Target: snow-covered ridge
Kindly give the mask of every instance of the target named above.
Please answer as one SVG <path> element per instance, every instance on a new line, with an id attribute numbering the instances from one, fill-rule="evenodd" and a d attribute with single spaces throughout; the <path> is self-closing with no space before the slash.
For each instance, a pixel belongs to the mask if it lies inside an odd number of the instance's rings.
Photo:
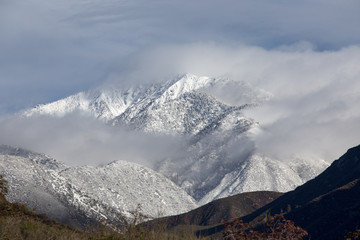
<path id="1" fill-rule="evenodd" d="M 148 219 L 163 216 L 179 214 L 194 209 L 197 205 L 194 199 L 168 179 L 150 169 L 137 164 L 121 161 L 116 161 L 102 167 L 87 166 L 72 168 L 60 163 L 58 167 L 49 167 L 58 162 L 53 159 L 46 159 L 43 155 L 34 153 L 30 157 L 23 154 L 17 154 L 18 150 L 9 151 L 10 147 L 0 147 L 5 150 L 0 152 L 0 172 L 9 182 L 10 189 L 8 197 L 10 201 L 18 201 L 26 204 L 31 208 L 35 208 L 40 212 L 45 213 L 60 221 L 73 224 L 84 224 L 90 221 L 99 221 L 114 225 L 122 223 L 124 219 L 129 219 L 136 210 L 139 203 L 141 207 L 141 213 Z M 22 149 L 20 152 L 29 152 Z M 42 158 L 41 162 L 36 160 Z M 49 162 L 54 163 L 49 166 Z"/>
<path id="2" fill-rule="evenodd" d="M 232 81 L 228 79 L 219 79 L 207 77 L 200 77 L 190 74 L 185 74 L 165 82 L 147 85 L 140 85 L 125 89 L 113 86 L 101 88 L 79 93 L 51 103 L 38 105 L 35 107 L 24 111 L 20 114 L 25 117 L 30 117 L 36 115 L 50 115 L 60 117 L 75 111 L 80 111 L 89 113 L 96 118 L 106 121 L 110 121 L 124 113 L 131 108 L 134 109 L 136 105 L 148 105 L 159 106 L 171 101 L 176 100 L 184 94 L 200 90 L 207 91 L 211 91 L 214 86 L 227 85 L 225 84 Z M 256 103 L 256 99 L 265 99 L 271 95 L 268 93 L 252 91 L 248 85 L 244 94 L 250 95 Z M 240 84 L 245 86 L 245 83 L 238 83 Z"/>
<path id="3" fill-rule="evenodd" d="M 36 115 L 49 115 L 58 117 L 62 117 L 72 112 L 77 111 L 81 111 L 92 114 L 95 117 L 106 121 L 111 119 L 125 111 L 126 108 L 132 103 L 133 97 L 133 93 L 130 88 L 127 92 L 120 92 L 116 89 L 108 90 L 101 90 L 103 91 L 95 90 L 87 92 L 81 92 L 76 94 L 49 104 L 44 104 L 38 105 L 31 109 L 26 110 L 21 114 L 26 117 L 30 117 Z"/>
<path id="4" fill-rule="evenodd" d="M 157 98 L 157 102 L 163 102 L 175 98 L 183 93 L 198 89 L 206 85 L 206 83 L 210 81 L 210 79 L 206 77 L 195 77 L 197 76 L 187 74 L 175 80 L 171 80 L 165 83 L 163 87 L 160 87 L 155 84 L 145 89 L 141 86 L 125 89 L 120 89 L 112 87 L 99 88 L 85 92 L 81 92 L 63 99 L 47 104 L 38 105 L 31 109 L 25 110 L 22 114 L 23 116 L 28 117 L 35 115 L 51 115 L 61 117 L 69 113 L 76 111 L 83 111 L 92 114 L 94 117 L 108 121 L 123 113 L 130 106 L 134 103 L 140 102 L 145 97 Z"/>
<path id="5" fill-rule="evenodd" d="M 158 105 L 165 104 L 165 103 L 178 98 L 185 93 L 187 93 L 204 88 L 213 84 L 216 80 L 215 78 L 203 77 L 198 77 L 194 75 L 188 74 L 186 74 L 177 81 L 174 83 L 169 87 L 164 92 L 157 100 L 156 98 L 155 104 Z"/>

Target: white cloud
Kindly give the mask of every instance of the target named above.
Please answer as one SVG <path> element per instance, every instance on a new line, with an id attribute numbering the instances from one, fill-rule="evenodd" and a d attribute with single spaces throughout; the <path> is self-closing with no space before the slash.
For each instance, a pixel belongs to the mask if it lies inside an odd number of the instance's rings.
<path id="1" fill-rule="evenodd" d="M 115 128 L 104 124 L 89 116 L 86 116 L 81 113 L 73 113 L 62 118 L 50 117 L 46 116 L 30 118 L 20 118 L 16 116 L 9 116 L 0 120 L 0 144 L 2 144 L 19 147 L 47 154 L 56 159 L 73 166 L 82 165 L 92 165 L 105 164 L 115 160 L 124 160 L 138 163 L 150 167 L 156 162 L 170 156 L 178 155 L 184 141 L 180 137 L 164 136 L 156 136 L 134 131 L 130 132 L 119 127 Z"/>

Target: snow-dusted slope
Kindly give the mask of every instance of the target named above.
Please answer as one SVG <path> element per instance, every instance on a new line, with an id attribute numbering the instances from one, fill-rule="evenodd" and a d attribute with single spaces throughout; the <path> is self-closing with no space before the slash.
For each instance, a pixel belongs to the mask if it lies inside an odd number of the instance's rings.
<path id="1" fill-rule="evenodd" d="M 208 100 L 208 97 L 212 99 L 211 105 L 215 99 L 210 95 L 219 95 L 219 92 L 226 91 L 230 88 L 235 89 L 234 85 L 242 88 L 236 90 L 238 95 L 245 97 L 247 103 L 255 104 L 269 98 L 270 94 L 263 91 L 258 91 L 253 89 L 248 85 L 242 82 L 238 83 L 227 79 L 219 78 L 200 77 L 190 74 L 186 74 L 162 83 L 158 83 L 133 87 L 125 89 L 121 89 L 121 87 L 111 87 L 99 88 L 85 92 L 81 92 L 63 99 L 47 104 L 42 104 L 22 112 L 22 116 L 29 117 L 36 115 L 51 115 L 60 117 L 73 112 L 78 111 L 88 113 L 96 118 L 104 120 L 113 124 L 128 124 L 133 122 L 138 118 L 150 115 L 151 120 L 155 122 L 159 120 L 174 122 L 177 118 L 170 119 L 169 116 L 165 116 L 166 120 L 162 119 L 166 113 L 171 108 L 178 108 L 172 109 L 171 114 L 176 111 L 180 114 L 186 115 L 187 106 L 179 106 L 185 102 L 191 102 L 194 106 L 198 105 L 194 112 L 200 108 L 199 104 L 202 99 Z M 153 132 L 164 131 L 157 127 L 150 127 L 144 127 L 146 131 Z M 199 112 L 203 119 L 213 118 L 213 115 L 208 116 L 206 112 Z M 167 133 L 177 133 L 180 131 L 167 127 Z M 214 105 L 214 109 L 210 109 L 208 113 L 213 113 L 217 107 Z M 190 94 L 197 95 L 196 98 L 203 98 L 197 100 Z M 185 120 L 180 124 L 186 124 Z M 191 95 L 186 97 L 186 93 Z M 139 128 L 143 126 L 133 126 Z M 207 94 L 199 94 L 202 92 Z M 218 102 L 216 105 L 222 104 Z"/>
<path id="2" fill-rule="evenodd" d="M 247 192 L 258 191 L 260 187 L 263 190 L 271 190 L 276 189 L 281 192 L 287 192 L 302 184 L 313 177 L 313 173 L 309 173 L 307 177 L 311 176 L 308 180 L 296 170 L 305 170 L 314 169 L 313 172 L 321 171 L 329 165 L 324 161 L 319 159 L 318 161 L 307 164 L 305 169 L 295 167 L 278 160 L 271 159 L 263 155 L 253 154 L 232 171 L 226 174 L 218 186 L 209 192 L 201 199 L 200 204 L 205 204 L 215 199 L 221 198 L 233 195 L 240 192 Z M 298 162 L 304 163 L 303 162 L 298 159 Z"/>
<path id="3" fill-rule="evenodd" d="M 186 136 L 183 150 L 180 156 L 176 155 L 166 159 L 159 159 L 154 169 L 169 178 L 184 189 L 197 200 L 203 202 L 249 190 L 264 190 L 287 191 L 315 176 L 328 165 L 320 161 L 309 161 L 302 159 L 290 162 L 274 160 L 262 155 L 260 149 L 256 149 L 255 144 L 247 135 L 261 127 L 256 121 L 244 115 L 244 109 L 256 107 L 270 98 L 271 94 L 261 90 L 255 89 L 246 83 L 223 78 L 198 77 L 190 74 L 186 74 L 165 82 L 139 86 L 126 89 L 116 88 L 105 88 L 77 94 L 50 104 L 42 105 L 23 112 L 23 116 L 31 116 L 39 114 L 47 114 L 61 116 L 74 111 L 83 111 L 115 127 L 122 126 L 128 129 L 158 134 Z M 259 175 L 266 182 L 259 184 Z"/>
<path id="4" fill-rule="evenodd" d="M 95 221 L 99 221 L 114 225 L 120 224 L 125 219 L 131 218 L 139 203 L 141 207 L 141 214 L 148 218 L 178 214 L 191 210 L 197 206 L 196 202 L 187 193 L 165 177 L 145 167 L 132 163 L 121 161 L 116 161 L 102 167 L 95 167 L 87 166 L 75 168 L 71 168 L 43 155 L 33 153 L 23 150 L 0 146 L 0 173 L 9 181 L 10 189 L 8 197 L 10 201 L 18 201 L 24 203 L 40 212 L 44 213 L 60 221 L 77 225 Z"/>
<path id="5" fill-rule="evenodd" d="M 149 218 L 158 217 L 158 214 L 167 216 L 182 213 L 190 210 L 196 207 L 195 201 L 187 193 L 172 182 L 160 174 L 150 169 L 140 165 L 118 160 L 102 167 L 96 167 L 88 166 L 73 168 L 69 168 L 59 173 L 63 177 L 70 183 L 78 187 L 84 194 L 79 194 L 79 203 L 85 194 L 92 200 L 102 202 L 111 208 L 117 209 L 125 216 L 130 217 L 132 213 L 140 203 L 141 207 L 141 214 Z M 106 210 L 103 211 L 99 210 L 103 215 L 106 215 Z"/>
<path id="6" fill-rule="evenodd" d="M 76 94 L 60 100 L 47 104 L 41 104 L 31 109 L 25 110 L 22 114 L 23 116 L 28 117 L 36 115 L 52 115 L 61 117 L 72 112 L 79 111 L 89 113 L 95 117 L 103 120 L 108 121 L 118 116 L 134 104 L 157 98 L 167 90 L 175 82 L 182 78 L 180 77 L 175 80 L 172 80 L 163 85 L 155 84 L 148 86 L 139 86 L 135 88 L 121 89 L 113 87 L 100 88 Z M 185 84 L 182 90 L 190 90 L 190 87 Z M 164 97 L 171 97 L 172 91 L 171 94 L 165 94 Z M 187 74 L 184 78 L 188 78 Z M 191 87 L 197 87 L 196 85 Z"/>
<path id="7" fill-rule="evenodd" d="M 241 108 L 230 108 L 218 117 L 213 119 L 208 125 L 196 134 L 191 137 L 185 150 L 182 156 L 177 157 L 159 162 L 156 169 L 160 172 L 169 177 L 180 186 L 187 190 L 195 199 L 199 200 L 220 183 L 221 179 L 228 173 L 232 171 L 245 159 L 254 152 L 254 147 L 252 143 L 248 138 L 246 133 L 251 129 L 256 127 L 256 123 L 252 120 L 245 117 L 242 113 Z"/>
<path id="8" fill-rule="evenodd" d="M 81 92 L 63 99 L 47 104 L 41 104 L 31 109 L 26 110 L 21 113 L 23 116 L 28 117 L 36 115 L 51 115 L 61 117 L 67 114 L 77 111 L 88 113 L 97 118 L 106 121 L 110 120 L 124 112 L 135 101 L 139 99 L 139 97 L 143 96 L 142 88 L 135 89 L 130 88 L 123 91 L 115 88 L 107 87 L 109 88 L 91 90 L 87 92 Z"/>

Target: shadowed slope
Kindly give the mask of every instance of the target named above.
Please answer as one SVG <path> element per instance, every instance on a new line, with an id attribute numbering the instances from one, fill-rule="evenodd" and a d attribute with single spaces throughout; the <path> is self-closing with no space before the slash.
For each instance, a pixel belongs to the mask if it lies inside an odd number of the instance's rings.
<path id="1" fill-rule="evenodd" d="M 216 200 L 196 209 L 184 214 L 163 218 L 152 221 L 146 223 L 146 225 L 165 225 L 167 229 L 171 230 L 179 227 L 183 230 L 194 229 L 198 229 L 204 226 L 209 226 L 219 224 L 224 219 L 228 220 L 248 214 L 270 202 L 282 195 L 282 193 L 266 191 L 254 192 L 244 193 L 221 199 Z"/>
<path id="2" fill-rule="evenodd" d="M 296 225 L 304 228 L 312 239 L 342 239 L 347 233 L 356 229 L 360 228 L 360 146 L 347 150 L 349 151 L 337 160 L 319 176 L 292 191 L 285 194 L 269 204 L 242 218 L 246 222 L 250 222 L 255 225 L 261 224 L 272 215 L 279 214 L 284 214 L 285 218 L 294 221 Z M 223 230 L 222 226 L 217 226 L 199 232 L 203 235 L 210 235 Z"/>

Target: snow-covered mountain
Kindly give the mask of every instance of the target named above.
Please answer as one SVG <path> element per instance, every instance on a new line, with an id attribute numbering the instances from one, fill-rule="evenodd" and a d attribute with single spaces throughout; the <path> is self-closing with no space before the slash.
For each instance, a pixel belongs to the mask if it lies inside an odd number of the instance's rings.
<path id="1" fill-rule="evenodd" d="M 249 84 L 224 78 L 199 77 L 191 74 L 187 74 L 164 82 L 137 86 L 125 89 L 110 87 L 80 93 L 52 103 L 41 105 L 23 112 L 23 116 L 28 117 L 45 114 L 60 117 L 75 111 L 85 112 L 115 127 L 121 126 L 131 130 L 144 131 L 149 133 L 182 136 L 186 136 L 185 146 L 181 154 L 164 159 L 159 159 L 154 170 L 168 177 L 199 201 L 205 203 L 214 199 L 227 196 L 245 191 L 262 190 L 287 191 L 315 176 L 329 165 L 323 160 L 310 161 L 299 159 L 292 161 L 283 161 L 269 158 L 261 153 L 261 149 L 257 149 L 250 136 L 262 128 L 256 121 L 244 115 L 244 110 L 259 106 L 263 102 L 271 98 L 271 94 L 260 89 L 255 89 Z M 304 174 L 304 169 L 311 169 L 308 174 Z"/>
<path id="2" fill-rule="evenodd" d="M 69 167 L 62 163 L 43 155 L 30 152 L 22 149 L 0 146 L 0 172 L 9 183 L 10 188 L 8 200 L 21 202 L 41 213 L 45 213 L 52 218 L 74 225 L 83 225 L 90 222 L 103 222 L 115 226 L 127 220 L 131 219 L 139 204 L 141 208 L 140 212 L 146 220 L 161 216 L 173 215 L 186 212 L 197 207 L 195 200 L 170 180 L 150 169 L 136 164 L 123 161 L 116 161 L 104 166 L 98 167 L 87 166 L 79 167 Z"/>
<path id="3" fill-rule="evenodd" d="M 249 85 L 243 82 L 235 82 L 225 78 L 218 78 L 200 77 L 190 74 L 186 74 L 162 83 L 148 84 L 141 85 L 124 89 L 118 86 L 109 86 L 79 93 L 57 101 L 47 104 L 40 104 L 33 108 L 25 110 L 21 114 L 26 117 L 37 115 L 51 115 L 60 117 L 75 111 L 80 111 L 88 113 L 99 119 L 110 122 L 115 125 L 124 122 L 128 124 L 134 122 L 140 115 L 144 117 L 146 111 L 146 116 L 150 115 L 154 121 L 160 121 L 163 125 L 167 119 L 172 122 L 175 120 L 170 118 L 168 110 L 174 110 L 170 113 L 185 111 L 183 110 L 190 106 L 180 106 L 183 102 L 192 101 L 194 106 L 201 101 L 193 100 L 190 97 L 205 98 L 214 95 L 218 95 L 222 92 L 237 89 L 237 103 L 242 105 L 249 104 L 256 104 L 270 98 L 271 94 L 261 90 L 255 90 Z M 201 109 L 195 109 L 192 112 L 201 115 L 197 118 L 206 119 L 214 117 L 205 112 L 196 112 Z M 151 132 L 165 131 L 155 126 L 149 126 L 144 129 Z M 166 133 L 185 132 L 171 126 L 166 129 Z M 181 125 L 186 125 L 186 121 L 191 115 L 181 121 Z M 187 98 L 183 96 L 189 93 L 192 93 Z M 209 113 L 217 110 L 215 106 Z M 210 94 L 200 94 L 202 93 L 212 93 Z M 199 95 L 194 97 L 192 94 Z M 189 109 L 187 113 L 191 113 Z M 178 107 L 177 109 L 170 109 Z"/>
<path id="4" fill-rule="evenodd" d="M 260 185 L 262 190 L 271 190 L 276 189 L 281 192 L 286 192 L 313 178 L 315 172 L 320 172 L 327 166 L 326 162 L 320 159 L 312 163 L 304 164 L 305 159 L 298 159 L 290 164 L 286 164 L 281 161 L 277 161 L 260 154 L 250 155 L 246 160 L 239 164 L 239 166 L 232 171 L 226 174 L 216 188 L 213 189 L 204 196 L 200 201 L 200 205 L 206 204 L 214 199 L 222 198 L 233 195 L 240 192 L 249 192 L 258 191 Z M 307 174 L 301 174 L 308 170 Z"/>

